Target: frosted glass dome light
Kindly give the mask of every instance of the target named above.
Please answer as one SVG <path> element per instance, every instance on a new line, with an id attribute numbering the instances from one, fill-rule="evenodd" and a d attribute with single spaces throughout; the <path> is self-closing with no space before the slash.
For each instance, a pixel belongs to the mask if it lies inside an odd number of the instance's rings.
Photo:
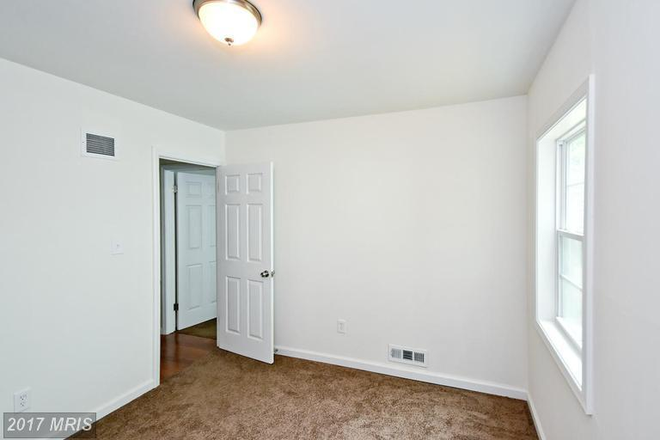
<path id="1" fill-rule="evenodd" d="M 261 23 L 261 15 L 255 6 L 245 0 L 194 0 L 193 6 L 202 24 L 209 34 L 216 39 L 230 46 L 245 44 L 253 38 L 257 31 Z"/>

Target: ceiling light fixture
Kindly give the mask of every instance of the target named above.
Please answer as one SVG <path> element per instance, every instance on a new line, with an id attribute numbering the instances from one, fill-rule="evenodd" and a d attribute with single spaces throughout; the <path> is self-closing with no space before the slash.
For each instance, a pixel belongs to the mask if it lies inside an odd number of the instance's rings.
<path id="1" fill-rule="evenodd" d="M 256 33 L 261 23 L 262 19 L 261 15 L 257 8 L 246 0 L 193 0 L 193 6 L 195 11 L 207 32 L 216 39 L 230 46 L 244 44 L 251 40 Z"/>

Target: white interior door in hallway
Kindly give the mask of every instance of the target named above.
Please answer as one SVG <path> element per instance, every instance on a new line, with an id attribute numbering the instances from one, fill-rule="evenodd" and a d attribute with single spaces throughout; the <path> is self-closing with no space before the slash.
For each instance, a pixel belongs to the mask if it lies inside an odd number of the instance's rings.
<path id="1" fill-rule="evenodd" d="M 216 271 L 216 203 L 215 176 L 211 175 L 177 172 L 177 226 L 177 271 L 178 329 L 183 329 L 217 317 Z"/>

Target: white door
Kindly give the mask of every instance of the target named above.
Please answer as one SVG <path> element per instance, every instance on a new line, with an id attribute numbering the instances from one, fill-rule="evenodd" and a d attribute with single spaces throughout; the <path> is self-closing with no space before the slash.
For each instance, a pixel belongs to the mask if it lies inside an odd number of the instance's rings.
<path id="1" fill-rule="evenodd" d="M 217 309 L 216 276 L 216 196 L 214 175 L 197 174 L 177 172 L 177 271 L 178 329 L 183 329 L 216 318 Z"/>
<path id="2" fill-rule="evenodd" d="M 268 363 L 274 362 L 273 302 L 273 266 L 272 163 L 265 164 L 231 165 L 218 168 L 218 258 L 218 346 L 223 349 Z"/>

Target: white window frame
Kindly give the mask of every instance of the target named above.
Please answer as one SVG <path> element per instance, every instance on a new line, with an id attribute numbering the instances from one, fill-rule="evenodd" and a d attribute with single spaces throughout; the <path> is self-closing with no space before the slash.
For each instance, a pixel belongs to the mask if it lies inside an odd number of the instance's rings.
<path id="1" fill-rule="evenodd" d="M 594 183 L 594 79 L 592 74 L 557 112 L 536 138 L 535 147 L 536 166 L 535 255 L 535 286 L 534 299 L 535 327 L 586 414 L 593 415 L 593 344 L 592 340 L 593 304 L 593 238 L 594 222 L 593 217 Z M 561 230 L 560 213 L 556 207 L 565 200 L 557 200 L 553 202 L 555 207 L 555 231 L 553 255 L 554 263 L 540 263 L 549 261 L 547 241 L 543 242 L 540 238 L 540 209 L 547 210 L 547 202 L 544 208 L 540 208 L 539 195 L 541 191 L 539 149 L 542 141 L 571 111 L 586 100 L 586 134 L 584 227 L 583 236 L 567 231 Z M 581 241 L 583 250 L 582 311 L 582 345 L 574 339 L 558 318 L 560 313 L 559 304 L 560 242 L 562 234 Z M 563 167 L 558 166 L 560 152 L 557 148 L 555 163 L 555 197 L 564 197 L 559 187 L 562 177 L 558 174 Z M 562 139 L 578 128 L 579 123 L 556 139 Z M 548 286 L 550 278 L 554 278 L 554 285 Z M 549 271 L 553 271 L 554 277 L 549 276 Z M 542 299 L 539 295 L 549 295 Z M 546 253 L 542 258 L 540 252 Z"/>

